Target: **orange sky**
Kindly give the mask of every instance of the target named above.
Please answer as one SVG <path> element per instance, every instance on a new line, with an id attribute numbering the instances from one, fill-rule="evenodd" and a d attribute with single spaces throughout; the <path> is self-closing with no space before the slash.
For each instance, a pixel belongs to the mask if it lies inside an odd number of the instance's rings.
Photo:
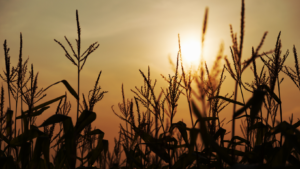
<path id="1" fill-rule="evenodd" d="M 139 0 L 81 1 L 35 1 L 0 1 L 0 44 L 6 39 L 10 50 L 11 62 L 14 67 L 17 63 L 19 52 L 19 33 L 23 33 L 23 59 L 29 57 L 29 64 L 33 63 L 35 72 L 39 71 L 39 77 L 38 86 L 45 88 L 55 82 L 65 79 L 77 90 L 77 68 L 64 55 L 64 51 L 53 39 L 57 40 L 64 44 L 68 51 L 71 51 L 63 37 L 68 37 L 74 47 L 77 36 L 75 12 L 78 8 L 82 39 L 82 52 L 91 44 L 97 41 L 101 46 L 90 55 L 81 73 L 81 90 L 87 97 L 88 93 L 93 87 L 99 71 L 102 70 L 100 84 L 103 90 L 108 91 L 101 102 L 96 105 L 94 110 L 97 114 L 97 118 L 93 125 L 105 132 L 105 138 L 111 141 L 117 134 L 120 121 L 113 113 L 110 106 L 115 105 L 115 109 L 119 113 L 117 104 L 121 101 L 121 86 L 124 82 L 125 93 L 127 98 L 133 98 L 131 90 L 136 86 L 140 87 L 143 83 L 143 79 L 138 70 L 140 69 L 146 73 L 148 65 L 150 65 L 152 78 L 159 80 L 155 91 L 160 92 L 160 87 L 166 87 L 166 82 L 161 78 L 160 74 L 167 76 L 172 72 L 168 59 L 169 54 L 174 62 L 178 48 L 177 34 L 180 33 L 183 50 L 183 56 L 189 50 L 198 50 L 186 48 L 190 45 L 194 46 L 200 43 L 201 32 L 205 7 L 209 7 L 208 24 L 204 50 L 204 56 L 210 66 L 217 53 L 220 43 L 224 43 L 225 55 L 230 56 L 229 46 L 233 44 L 230 37 L 229 23 L 233 25 L 234 32 L 240 32 L 240 22 L 241 0 L 232 1 L 164 0 L 143 1 Z M 267 51 L 274 49 L 278 34 L 281 30 L 282 50 L 284 54 L 288 48 L 291 52 L 285 64 L 294 68 L 294 62 L 292 50 L 293 45 L 300 49 L 299 19 L 300 13 L 298 8 L 300 4 L 299 0 L 276 0 L 268 1 L 253 0 L 246 1 L 245 18 L 245 35 L 243 55 L 243 60 L 250 58 L 252 46 L 257 47 L 264 32 L 269 31 L 261 51 Z M 286 118 L 293 112 L 295 117 L 300 117 L 297 113 L 300 109 L 297 95 L 299 91 L 288 77 L 281 73 L 279 77 L 285 77 L 282 86 L 283 111 Z M 46 98 L 38 103 L 41 103 L 54 98 L 63 95 L 66 89 L 61 84 L 48 89 Z M 182 96 L 175 121 L 182 119 L 186 122 L 190 123 L 186 101 Z M 234 89 L 233 81 L 227 72 L 221 94 L 232 93 Z M 57 103 L 36 120 L 36 124 L 39 125 L 54 113 Z M 75 99 L 68 95 L 73 107 L 70 114 L 75 125 L 76 109 Z M 251 82 L 254 78 L 248 68 L 243 77 L 243 82 Z M 221 115 L 229 120 L 232 112 L 232 104 Z M 1 49 L 0 60 L 2 69 L 5 69 L 3 48 Z M 247 101 L 250 97 L 249 93 L 245 92 Z M 7 86 L 1 79 L 2 85 Z"/>

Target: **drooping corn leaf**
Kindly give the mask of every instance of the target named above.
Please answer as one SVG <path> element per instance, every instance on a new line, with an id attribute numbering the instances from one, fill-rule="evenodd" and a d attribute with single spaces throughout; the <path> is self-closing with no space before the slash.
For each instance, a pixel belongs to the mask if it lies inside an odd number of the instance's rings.
<path id="1" fill-rule="evenodd" d="M 260 90 L 254 90 L 253 96 L 252 99 L 253 99 L 250 112 L 251 124 L 251 126 L 254 122 L 254 121 L 258 114 L 261 109 L 262 104 L 264 100 L 264 98 L 265 92 Z"/>
<path id="2" fill-rule="evenodd" d="M 16 137 L 11 140 L 10 145 L 15 146 L 21 146 L 26 142 L 35 138 L 39 136 L 46 136 L 46 134 L 42 132 L 33 126 L 31 125 L 32 126 L 31 129 L 26 132 L 23 133 Z"/>
<path id="3" fill-rule="evenodd" d="M 96 148 L 92 149 L 87 155 L 87 156 L 80 160 L 88 159 L 83 163 L 84 165 L 87 161 L 89 164 L 94 164 L 94 163 L 101 154 L 103 150 L 105 154 L 106 153 L 108 149 L 108 141 L 103 139 L 104 135 L 104 132 L 100 131 L 102 130 L 96 129 L 95 130 L 88 132 L 87 135 L 93 135 L 97 134 L 99 135 L 98 138 L 98 142 Z"/>
<path id="4" fill-rule="evenodd" d="M 218 145 L 216 143 L 211 137 L 208 133 L 208 132 L 205 121 L 203 119 L 202 121 L 202 116 L 194 101 L 192 101 L 192 104 L 193 112 L 200 121 L 200 132 L 202 140 L 205 145 L 205 147 L 211 147 L 224 161 L 225 162 L 231 166 L 233 165 L 233 163 L 230 157 L 227 152 L 226 152 Z"/>
<path id="5" fill-rule="evenodd" d="M 246 104 L 245 106 L 244 106 L 234 113 L 234 119 L 235 119 L 239 116 L 244 112 L 248 109 L 246 108 L 248 108 L 252 105 L 253 99 L 254 98 L 250 98 Z"/>
<path id="6" fill-rule="evenodd" d="M 51 87 L 61 82 L 62 82 L 70 93 L 78 100 L 79 98 L 78 94 L 76 92 L 66 80 L 61 80 L 63 81 L 59 81 L 47 87 L 44 91 L 45 91 Z"/>
<path id="7" fill-rule="evenodd" d="M 61 96 L 56 98 L 41 104 L 32 108 L 31 111 L 37 110 L 45 107 L 61 99 L 65 97 L 65 95 L 63 95 Z M 29 110 L 26 111 L 22 113 L 27 114 L 28 114 Z M 19 118 L 21 117 L 19 116 L 18 116 Z"/>
<path id="8" fill-rule="evenodd" d="M 248 145 L 250 144 L 250 141 L 247 140 L 238 136 L 234 136 L 230 141 L 227 141 L 227 140 L 223 142 L 228 142 L 229 144 L 228 143 L 227 148 L 229 148 L 232 144 L 237 145 L 242 145 L 242 143 L 244 143 Z M 237 139 L 239 142 L 236 142 Z"/>
<path id="9" fill-rule="evenodd" d="M 79 117 L 77 123 L 76 121 L 75 132 L 77 133 L 81 133 L 81 132 L 84 128 L 92 123 L 96 118 L 96 113 L 92 112 L 93 111 L 84 110 Z"/>
<path id="10" fill-rule="evenodd" d="M 30 113 L 30 117 L 38 116 L 42 114 L 43 112 L 49 108 L 50 108 L 48 105 L 47 107 L 43 107 L 39 110 L 31 114 Z M 29 115 L 28 114 L 24 114 L 20 116 L 15 117 L 17 118 L 15 119 L 20 119 L 24 117 L 29 117 Z"/>
<path id="11" fill-rule="evenodd" d="M 62 114 L 55 114 L 53 115 L 44 121 L 39 127 L 42 127 L 55 124 L 55 123 L 59 123 L 64 121 L 68 119 L 70 119 L 70 117 Z"/>
<path id="12" fill-rule="evenodd" d="M 104 139 L 103 138 L 104 136 L 104 132 L 99 129 L 94 129 L 96 130 L 93 130 L 87 133 L 88 136 L 93 135 L 94 135 L 98 134 L 100 138 Z"/>
<path id="13" fill-rule="evenodd" d="M 217 117 L 203 117 L 203 121 L 217 120 L 220 118 Z M 196 121 L 193 127 L 195 127 L 198 122 L 199 124 L 200 120 L 199 119 L 197 120 Z"/>
<path id="14" fill-rule="evenodd" d="M 246 105 L 242 103 L 228 98 L 221 96 L 217 96 L 209 98 L 209 100 L 214 99 L 222 99 L 231 103 L 237 104 L 243 106 L 244 106 Z"/>
<path id="15" fill-rule="evenodd" d="M 216 133 L 214 134 L 213 139 L 216 140 L 217 140 L 218 136 L 219 137 L 223 140 L 224 136 L 226 132 L 226 130 L 221 127 L 220 127 Z"/>
<path id="16" fill-rule="evenodd" d="M 95 149 L 94 149 L 88 153 L 87 157 L 89 164 L 94 164 L 94 163 L 100 155 L 101 155 L 102 151 L 106 152 L 108 148 L 108 141 L 103 139 L 99 139 L 98 142 L 98 143 Z"/>
<path id="17" fill-rule="evenodd" d="M 272 97 L 277 101 L 277 103 L 281 104 L 281 101 L 277 95 L 272 91 L 271 90 L 267 85 L 261 85 L 261 88 L 262 86 L 265 90 L 266 88 L 266 90 L 271 96 Z"/>
<path id="18" fill-rule="evenodd" d="M 244 115 L 240 116 L 234 118 L 236 119 L 239 119 L 244 117 L 248 118 L 252 117 L 249 115 Z M 260 119 L 262 117 L 256 116 L 255 119 Z M 232 121 L 233 120 L 229 120 L 227 123 L 227 124 Z M 243 111 L 242 110 L 242 112 L 243 112 Z"/>
<path id="19" fill-rule="evenodd" d="M 150 135 L 142 130 L 138 129 L 139 128 L 134 128 L 135 132 L 139 134 L 139 135 L 145 142 L 145 143 L 150 149 L 152 151 L 157 155 L 163 160 L 168 163 L 169 163 L 170 159 L 169 154 L 167 153 L 165 149 L 162 145 L 163 145 L 162 141 L 158 140 L 159 139 L 154 138 Z"/>
<path id="20" fill-rule="evenodd" d="M 169 131 L 172 132 L 175 127 L 178 128 L 179 132 L 180 130 L 181 135 L 183 138 L 186 144 L 188 144 L 187 133 L 186 128 L 186 124 L 184 122 L 180 121 L 176 123 L 174 123 L 172 124 Z"/>
<path id="21" fill-rule="evenodd" d="M 9 139 L 6 137 L 0 132 L 0 138 L 6 142 L 6 144 L 9 144 Z"/>

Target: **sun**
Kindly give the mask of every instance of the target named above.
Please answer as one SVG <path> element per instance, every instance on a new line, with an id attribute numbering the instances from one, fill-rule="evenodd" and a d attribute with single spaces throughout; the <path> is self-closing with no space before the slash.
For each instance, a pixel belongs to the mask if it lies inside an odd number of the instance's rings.
<path id="1" fill-rule="evenodd" d="M 181 49 L 182 57 L 184 64 L 190 67 L 191 66 L 198 66 L 200 62 L 200 55 L 201 49 L 200 40 L 196 39 L 186 39 L 181 41 Z"/>

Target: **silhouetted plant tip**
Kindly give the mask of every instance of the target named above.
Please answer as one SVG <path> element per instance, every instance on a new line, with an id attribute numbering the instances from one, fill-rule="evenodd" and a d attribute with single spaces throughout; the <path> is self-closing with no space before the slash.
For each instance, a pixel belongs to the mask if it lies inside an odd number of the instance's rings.
<path id="1" fill-rule="evenodd" d="M 65 56 L 76 66 L 77 66 L 77 92 L 79 95 L 80 91 L 80 71 L 82 70 L 85 63 L 89 55 L 96 50 L 99 46 L 98 42 L 96 42 L 90 45 L 83 54 L 80 54 L 81 42 L 81 30 L 79 21 L 78 10 L 76 10 L 76 17 L 77 29 L 78 39 L 76 39 L 77 52 L 76 54 L 71 44 L 65 35 L 65 38 L 71 49 L 73 53 L 73 55 L 77 61 L 77 64 L 75 61 L 70 55 L 63 45 L 58 41 L 55 38 L 54 41 L 56 42 L 63 48 L 65 52 Z M 77 120 L 78 120 L 80 101 L 80 97 L 78 97 L 77 102 Z M 84 62 L 81 64 L 79 63 Z"/>

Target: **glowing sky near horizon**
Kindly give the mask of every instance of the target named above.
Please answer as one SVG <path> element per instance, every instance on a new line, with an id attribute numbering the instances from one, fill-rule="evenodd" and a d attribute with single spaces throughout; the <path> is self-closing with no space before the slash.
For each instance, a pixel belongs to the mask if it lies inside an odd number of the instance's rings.
<path id="1" fill-rule="evenodd" d="M 200 53 L 200 40 L 205 7 L 209 8 L 207 32 L 203 51 L 205 59 L 211 67 L 222 42 L 224 43 L 224 53 L 231 59 L 229 47 L 232 43 L 230 36 L 229 24 L 233 25 L 233 29 L 240 37 L 240 22 L 241 0 L 232 1 L 166 0 L 111 0 L 107 1 L 101 0 L 79 1 L 1 1 L 0 3 L 0 44 L 6 39 L 10 48 L 11 62 L 14 67 L 17 63 L 19 52 L 19 33 L 23 33 L 23 58 L 30 57 L 29 62 L 34 64 L 35 72 L 39 71 L 39 86 L 44 88 L 64 78 L 77 90 L 77 69 L 64 55 L 64 51 L 53 39 L 57 40 L 64 44 L 68 51 L 71 51 L 63 37 L 68 37 L 74 47 L 77 36 L 75 12 L 78 8 L 82 35 L 82 52 L 91 44 L 97 41 L 101 46 L 90 55 L 82 71 L 81 78 L 81 90 L 87 98 L 88 93 L 93 87 L 99 71 L 102 70 L 100 84 L 103 90 L 109 91 L 95 108 L 98 122 L 93 124 L 105 132 L 105 137 L 110 140 L 118 135 L 119 124 L 121 120 L 112 113 L 111 106 L 118 110 L 117 104 L 121 101 L 121 84 L 124 83 L 125 94 L 127 98 L 134 98 L 130 89 L 143 85 L 143 80 L 138 70 L 140 69 L 146 73 L 150 65 L 152 79 L 158 79 L 158 86 L 166 87 L 166 83 L 159 74 L 166 76 L 173 73 L 167 57 L 170 56 L 175 63 L 178 47 L 177 35 L 180 34 L 183 51 L 183 55 L 187 55 L 185 61 L 196 63 L 200 61 L 196 58 Z M 252 46 L 257 47 L 265 31 L 269 31 L 261 51 L 267 51 L 274 49 L 278 33 L 282 30 L 281 37 L 283 46 L 282 51 L 290 50 L 290 55 L 285 64 L 294 68 L 294 63 L 292 49 L 293 45 L 300 49 L 299 19 L 300 15 L 300 0 L 274 0 L 270 1 L 253 0 L 245 2 L 245 35 L 243 55 L 243 60 L 250 58 Z M 295 117 L 300 117 L 296 115 L 300 110 L 298 103 L 299 97 L 294 92 L 300 92 L 295 86 L 290 79 L 281 73 L 279 77 L 285 77 L 282 87 L 283 110 L 287 113 L 286 118 L 293 112 Z M 189 124 L 190 119 L 185 99 L 181 98 L 175 121 L 183 119 Z M 64 94 L 65 90 L 64 85 L 57 85 L 48 91 L 48 95 L 42 102 Z M 234 89 L 232 80 L 227 72 L 222 94 L 232 93 Z M 253 77 L 249 68 L 244 77 L 243 81 L 250 83 Z M 37 120 L 37 125 L 54 113 L 50 111 Z M 4 70 L 4 52 L 1 48 L 0 57 L 0 65 Z M 75 99 L 68 95 L 72 104 L 72 110 L 76 109 Z M 232 105 L 227 110 L 232 113 Z M 75 113 L 70 113 L 72 117 L 76 117 Z M 56 106 L 52 106 L 51 111 L 55 110 Z M 230 114 L 222 114 L 223 118 Z M 1 79 L 1 85 L 6 85 Z M 158 93 L 161 87 L 156 87 Z M 246 101 L 250 95 L 246 94 Z M 227 122 L 231 117 L 227 117 Z"/>

